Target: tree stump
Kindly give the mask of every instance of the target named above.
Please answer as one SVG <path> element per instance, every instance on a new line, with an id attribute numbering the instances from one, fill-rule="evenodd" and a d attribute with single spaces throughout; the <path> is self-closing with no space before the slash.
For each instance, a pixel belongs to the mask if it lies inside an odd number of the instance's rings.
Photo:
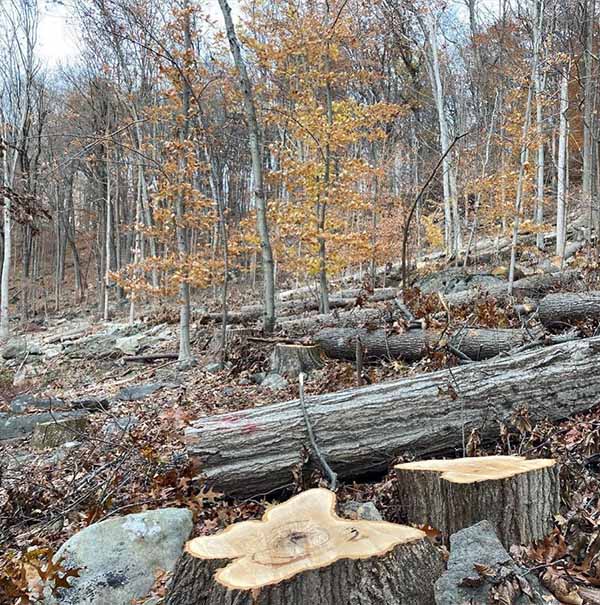
<path id="1" fill-rule="evenodd" d="M 508 548 L 513 544 L 528 544 L 547 535 L 552 528 L 553 516 L 558 512 L 560 503 L 558 469 L 553 459 L 539 459 L 529 460 L 514 456 L 490 456 L 449 460 L 428 460 L 397 465 L 397 489 L 401 506 L 409 523 L 430 525 L 441 531 L 446 539 L 455 532 L 484 520 L 491 522 L 504 546 Z"/>
<path id="2" fill-rule="evenodd" d="M 335 514 L 335 493 L 321 488 L 306 491 L 267 511 L 261 521 L 248 521 L 235 524 L 218 534 L 189 541 L 176 568 L 166 603 L 172 605 L 328 605 L 395 603 L 399 605 L 431 605 L 433 601 L 433 585 L 443 572 L 441 554 L 421 530 L 382 521 L 343 520 Z"/>
<path id="3" fill-rule="evenodd" d="M 80 415 L 75 417 L 62 418 L 46 422 L 36 424 L 34 428 L 31 440 L 31 446 L 36 449 L 40 449 L 57 447 L 65 443 L 79 439 L 85 431 L 89 423 L 89 417 Z"/>
<path id="4" fill-rule="evenodd" d="M 294 379 L 298 377 L 300 373 L 308 374 L 310 371 L 322 368 L 324 364 L 321 354 L 321 350 L 319 345 L 281 344 L 276 344 L 271 357 L 271 373 L 275 373 L 285 377 Z"/>

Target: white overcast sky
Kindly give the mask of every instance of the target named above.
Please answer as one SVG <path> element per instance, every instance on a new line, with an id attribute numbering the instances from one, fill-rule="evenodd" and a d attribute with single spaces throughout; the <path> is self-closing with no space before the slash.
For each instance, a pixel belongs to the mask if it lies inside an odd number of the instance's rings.
<path id="1" fill-rule="evenodd" d="M 41 7 L 41 20 L 38 35 L 38 54 L 48 67 L 53 67 L 61 63 L 67 63 L 72 59 L 77 57 L 78 51 L 76 22 L 70 15 L 68 5 L 47 0 Z M 209 8 L 210 12 L 218 19 L 220 19 L 220 11 L 218 7 L 218 0 L 197 0 Z M 480 10 L 495 12 L 498 0 L 480 0 Z M 467 18 L 464 0 L 454 0 L 453 5 Z M 234 13 L 239 0 L 230 0 Z"/>
<path id="2" fill-rule="evenodd" d="M 70 14 L 68 5 L 48 1 L 41 5 L 41 19 L 38 34 L 38 55 L 50 68 L 62 63 L 67 63 L 71 59 L 77 57 L 78 49 L 76 22 Z M 199 0 L 204 6 L 208 6 L 209 10 L 217 19 L 221 16 L 218 6 L 218 0 Z M 234 10 L 239 1 L 232 0 L 231 5 Z"/>

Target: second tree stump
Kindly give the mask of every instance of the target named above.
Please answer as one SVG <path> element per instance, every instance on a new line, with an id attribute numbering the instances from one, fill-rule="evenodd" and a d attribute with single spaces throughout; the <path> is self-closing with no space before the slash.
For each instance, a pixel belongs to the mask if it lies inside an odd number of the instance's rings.
<path id="1" fill-rule="evenodd" d="M 285 377 L 294 379 L 298 377 L 301 372 L 307 374 L 316 369 L 321 369 L 324 365 L 319 345 L 283 344 L 276 344 L 271 357 L 271 372 Z"/>
<path id="2" fill-rule="evenodd" d="M 504 546 L 508 548 L 513 544 L 528 544 L 547 535 L 551 530 L 554 516 L 559 510 L 560 499 L 558 469 L 554 460 L 546 459 L 527 460 L 517 456 L 490 456 L 449 460 L 428 460 L 397 465 L 397 488 L 400 504 L 409 523 L 429 525 L 439 530 L 446 539 L 455 532 L 483 520 L 491 522 Z"/>
<path id="3" fill-rule="evenodd" d="M 166 603 L 172 605 L 380 605 L 386 602 L 401 605 L 430 605 L 433 601 L 433 585 L 443 572 L 442 556 L 421 530 L 386 522 L 342 519 L 335 514 L 335 493 L 325 489 L 313 489 L 302 493 L 267 511 L 261 521 L 248 521 L 235 524 L 218 534 L 190 541 L 175 570 Z"/>

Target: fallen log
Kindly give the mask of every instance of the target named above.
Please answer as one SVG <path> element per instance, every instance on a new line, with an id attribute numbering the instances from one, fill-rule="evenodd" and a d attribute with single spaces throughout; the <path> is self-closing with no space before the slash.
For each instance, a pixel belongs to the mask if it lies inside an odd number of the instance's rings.
<path id="1" fill-rule="evenodd" d="M 589 409 L 600 402 L 600 336 L 529 351 L 400 380 L 306 398 L 306 406 L 321 452 L 342 480 L 386 471 L 393 458 L 408 451 L 417 455 L 455 453 L 461 446 L 465 434 L 477 428 L 484 442 L 498 438 L 500 423 L 507 422 L 516 409 L 526 406 L 533 422 L 543 418 L 558 420 Z M 252 496 L 293 484 L 295 474 L 302 465 L 308 444 L 307 432 L 299 401 L 295 400 L 201 419 L 184 431 L 188 453 L 199 461 L 207 480 L 225 493 Z"/>
<path id="2" fill-rule="evenodd" d="M 123 357 L 123 362 L 140 363 L 145 363 L 166 360 L 173 360 L 178 359 L 178 353 L 158 353 L 160 354 L 141 355 L 133 356 L 129 356 Z"/>
<path id="3" fill-rule="evenodd" d="M 367 302 L 380 302 L 394 299 L 398 294 L 398 289 L 389 287 L 387 288 L 378 288 L 369 293 L 364 292 L 362 289 L 358 288 L 343 290 L 340 293 L 329 298 L 329 305 L 331 309 L 335 309 L 350 308 L 356 305 L 361 297 Z M 278 317 L 284 317 L 314 311 L 319 309 L 319 302 L 315 299 L 308 299 L 304 300 L 292 300 L 287 302 L 278 303 L 276 307 L 276 313 Z M 248 321 L 259 319 L 263 314 L 263 308 L 262 304 L 245 305 L 240 308 L 240 314 Z"/>
<path id="4" fill-rule="evenodd" d="M 335 514 L 335 493 L 325 489 L 311 489 L 267 510 L 261 521 L 247 521 L 234 524 L 218 534 L 196 538 L 187 543 L 184 553 L 177 565 L 167 596 L 166 605 L 231 605 L 338 605 L 356 603 L 363 605 L 381 605 L 383 595 L 387 602 L 402 605 L 430 605 L 433 601 L 433 586 L 444 570 L 441 553 L 427 538 L 425 532 L 411 527 L 380 521 L 342 519 Z"/>
<path id="5" fill-rule="evenodd" d="M 343 328 L 327 328 L 317 333 L 314 340 L 328 357 L 336 359 L 356 360 L 356 340 L 360 339 L 362 346 L 364 359 L 370 360 L 381 359 L 401 359 L 412 362 L 424 358 L 434 350 L 449 344 L 453 351 L 457 351 L 471 360 L 477 361 L 490 358 L 519 346 L 525 342 L 525 334 L 522 330 L 502 329 L 464 329 L 449 337 L 432 330 L 410 330 L 401 334 L 379 330 L 369 331 L 365 329 Z"/>
<path id="6" fill-rule="evenodd" d="M 546 326 L 569 325 L 576 321 L 589 320 L 596 321 L 600 320 L 600 291 L 589 291 L 591 292 L 571 293 L 561 293 L 549 294 L 540 301 L 538 308 L 539 317 L 541 322 Z"/>
<path id="7" fill-rule="evenodd" d="M 277 327 L 290 336 L 304 336 L 315 332 L 324 327 L 338 327 L 359 326 L 368 323 L 376 323 L 379 325 L 386 323 L 390 314 L 384 310 L 379 308 L 356 308 L 346 311 L 341 311 L 324 314 L 319 314 L 308 317 L 302 317 L 278 320 Z"/>
<path id="8" fill-rule="evenodd" d="M 398 498 L 398 505 L 403 515 L 412 525 L 429 525 L 440 531 L 446 541 L 454 533 L 486 519 L 492 524 L 500 540 L 507 549 L 513 544 L 529 544 L 536 540 L 541 540 L 550 532 L 554 524 L 554 517 L 560 510 L 559 471 L 553 459 L 528 460 L 514 456 L 485 456 L 445 460 L 426 460 L 395 465 L 397 478 L 395 482 Z"/>
<path id="9" fill-rule="evenodd" d="M 541 298 L 552 289 L 578 288 L 581 277 L 577 271 L 565 271 L 565 272 L 535 275 L 516 280 L 513 285 L 513 293 L 511 298 L 508 293 L 508 283 L 470 289 L 445 295 L 444 298 L 451 307 L 470 305 L 480 299 L 491 297 L 502 303 L 506 303 L 515 298 L 530 298 L 537 300 Z"/>

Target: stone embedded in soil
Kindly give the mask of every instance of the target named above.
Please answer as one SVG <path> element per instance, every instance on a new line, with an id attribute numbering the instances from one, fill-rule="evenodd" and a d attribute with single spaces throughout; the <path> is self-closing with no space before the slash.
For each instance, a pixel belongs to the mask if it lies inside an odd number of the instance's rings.
<path id="1" fill-rule="evenodd" d="M 446 573 L 435 583 L 435 605 L 455 605 L 466 603 L 473 605 L 485 605 L 489 604 L 490 582 L 482 581 L 474 566 L 476 564 L 486 566 L 494 569 L 501 565 L 525 577 L 531 586 L 534 597 L 533 601 L 523 594 L 515 600 L 514 605 L 559 605 L 559 602 L 542 587 L 534 574 L 525 575 L 527 570 L 518 567 L 499 540 L 491 523 L 485 520 L 455 533 L 450 538 L 450 554 Z"/>
<path id="2" fill-rule="evenodd" d="M 103 521 L 89 526 L 70 538 L 56 553 L 55 560 L 63 559 L 63 568 L 79 568 L 79 577 L 69 579 L 70 589 L 60 589 L 56 597 L 50 595 L 50 587 L 45 587 L 46 605 L 130 605 L 132 601 L 148 595 L 155 581 L 155 574 L 160 571 L 169 571 L 173 569 L 192 530 L 192 513 L 187 509 L 167 508 L 128 515 Z"/>

